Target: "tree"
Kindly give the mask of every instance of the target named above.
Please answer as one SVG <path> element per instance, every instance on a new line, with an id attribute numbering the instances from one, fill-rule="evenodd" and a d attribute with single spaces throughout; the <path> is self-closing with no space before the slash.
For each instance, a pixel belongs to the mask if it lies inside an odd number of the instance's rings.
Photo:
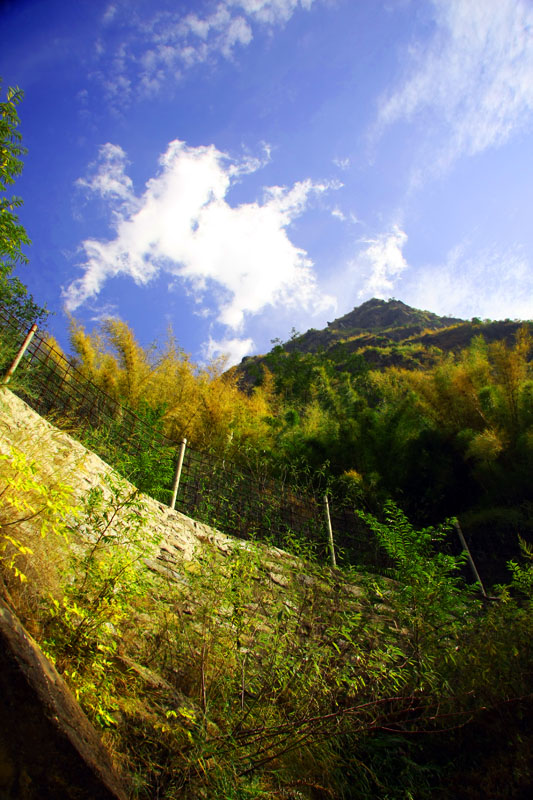
<path id="1" fill-rule="evenodd" d="M 185 436 L 193 447 L 229 454 L 229 447 L 234 458 L 239 451 L 261 451 L 268 446 L 271 432 L 267 419 L 271 416 L 271 390 L 267 384 L 247 395 L 239 391 L 236 373 L 223 373 L 224 363 L 217 361 L 199 368 L 179 346 L 170 329 L 165 343 L 144 347 L 136 340 L 133 330 L 123 321 L 110 318 L 102 322 L 99 328 L 88 335 L 80 323 L 71 318 L 71 346 L 74 353 L 74 365 L 91 381 L 139 415 L 149 412 L 162 421 L 163 432 L 175 441 Z"/>
<path id="2" fill-rule="evenodd" d="M 22 136 L 17 129 L 20 121 L 16 110 L 23 97 L 23 92 L 18 88 L 8 88 L 6 101 L 0 103 L 0 304 L 7 308 L 24 321 L 33 321 L 46 318 L 47 311 L 35 304 L 26 287 L 18 278 L 12 275 L 13 270 L 17 264 L 26 264 L 28 260 L 21 247 L 31 244 L 25 229 L 19 220 L 16 211 L 22 204 L 21 198 L 14 196 L 5 196 L 8 189 L 22 172 L 23 166 L 22 156 L 27 152 L 22 145 Z"/>

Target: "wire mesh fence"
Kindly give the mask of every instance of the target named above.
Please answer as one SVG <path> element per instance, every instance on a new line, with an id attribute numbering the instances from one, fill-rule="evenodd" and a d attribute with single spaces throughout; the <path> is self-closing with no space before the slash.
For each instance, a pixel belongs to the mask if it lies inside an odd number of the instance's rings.
<path id="1" fill-rule="evenodd" d="M 55 424 L 68 430 L 126 476 L 139 488 L 162 502 L 169 503 L 172 493 L 172 481 L 180 444 L 124 406 L 91 381 L 41 334 L 36 332 L 20 362 L 12 388 L 38 413 L 52 419 Z M 186 514 L 239 538 L 256 538 L 290 550 L 297 539 L 305 541 L 318 557 L 327 558 L 327 533 L 324 505 L 313 494 L 295 490 L 289 483 L 273 479 L 266 469 L 247 470 L 222 457 L 187 447 L 183 463 L 176 508 Z M 331 513 L 336 545 L 349 561 L 375 568 L 386 564 L 382 553 L 371 546 L 367 532 L 352 510 L 339 507 Z M 28 330 L 21 322 L 0 307 L 0 375 L 4 375 L 26 336 Z"/>
<path id="2" fill-rule="evenodd" d="M 17 392 L 41 415 L 62 415 L 66 420 L 75 422 L 78 429 L 106 427 L 118 445 L 123 444 L 127 450 L 138 450 L 149 445 L 158 446 L 171 444 L 170 440 L 93 383 L 74 365 L 39 333 L 34 333 L 17 371 Z M 4 368 L 21 345 L 27 332 L 17 319 L 0 308 L 0 329 L 2 333 L 2 355 L 0 363 Z"/>
<path id="3" fill-rule="evenodd" d="M 225 532 L 245 538 L 260 538 L 280 547 L 289 546 L 291 537 L 296 534 L 303 537 L 320 550 L 325 546 L 325 526 L 319 505 L 312 495 L 297 494 L 287 485 L 259 472 L 246 471 L 226 461 L 188 448 L 185 455 L 183 475 L 180 484 L 180 507 L 194 509 L 196 518 L 209 523 L 217 523 Z"/>
<path id="4" fill-rule="evenodd" d="M 55 422 L 72 430 L 113 464 L 117 455 L 143 456 L 149 470 L 155 460 L 162 473 L 157 499 L 168 502 L 170 498 L 173 468 L 180 442 L 173 441 L 99 388 L 39 333 L 35 333 L 18 367 L 15 390 L 33 409 L 43 416 L 52 416 Z M 311 496 L 299 497 L 281 484 L 264 475 L 258 476 L 212 454 L 198 452 L 188 447 L 185 454 L 176 508 L 199 520 L 217 526 L 228 533 L 243 538 L 259 537 L 283 547 L 292 534 L 303 535 L 317 542 L 324 539 L 324 526 L 317 501 Z M 0 309 L 0 331 L 2 335 L 2 349 L 0 365 L 4 374 L 24 340 L 27 330 L 16 318 Z M 143 476 L 137 473 L 137 485 L 143 489 Z"/>

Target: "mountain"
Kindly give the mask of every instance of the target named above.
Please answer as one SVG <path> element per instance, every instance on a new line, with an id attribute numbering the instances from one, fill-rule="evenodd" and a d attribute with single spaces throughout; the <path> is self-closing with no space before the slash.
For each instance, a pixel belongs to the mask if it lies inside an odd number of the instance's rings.
<path id="1" fill-rule="evenodd" d="M 277 344 L 270 354 L 246 357 L 236 369 L 241 375 L 244 386 L 252 384 L 260 373 L 259 367 L 264 363 L 272 367 L 273 354 L 290 353 L 306 353 L 319 354 L 335 363 L 338 369 L 356 373 L 365 368 L 383 369 L 392 365 L 409 369 L 422 369 L 436 363 L 444 354 L 452 351 L 456 352 L 468 346 L 473 337 L 480 335 L 488 342 L 499 340 L 512 341 L 516 332 L 524 323 L 516 320 L 493 321 L 476 318 L 470 320 L 438 315 L 431 312 L 413 308 L 396 299 L 385 300 L 373 298 L 331 322 L 322 330 L 310 329 L 302 334 L 296 333 L 286 342 Z"/>

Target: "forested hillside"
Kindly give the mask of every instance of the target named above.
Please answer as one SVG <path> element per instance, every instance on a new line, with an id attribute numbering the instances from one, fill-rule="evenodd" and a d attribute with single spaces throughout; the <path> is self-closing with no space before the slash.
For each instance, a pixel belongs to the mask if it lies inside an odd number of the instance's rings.
<path id="1" fill-rule="evenodd" d="M 286 344 L 276 343 L 269 355 L 249 359 L 225 372 L 223 360 L 199 367 L 181 350 L 171 333 L 161 347 L 141 348 L 127 323 L 111 319 L 89 334 L 73 319 L 71 323 L 71 358 L 80 371 L 97 385 L 175 440 L 185 436 L 193 446 L 287 480 L 297 489 L 316 493 L 328 491 L 337 504 L 378 514 L 386 500 L 393 500 L 416 525 L 436 524 L 457 515 L 488 584 L 506 578 L 506 560 L 517 555 L 519 536 L 529 542 L 533 536 L 532 501 L 529 476 L 533 460 L 533 381 L 531 324 L 517 322 L 459 321 L 412 309 L 398 301 L 371 300 L 323 330 L 294 335 Z"/>
<path id="2" fill-rule="evenodd" d="M 435 523 L 449 516 L 458 515 L 489 577 L 501 576 L 500 567 L 515 549 L 518 536 L 531 539 L 531 494 L 528 477 L 532 461 L 532 356 L 531 324 L 514 321 L 462 321 L 412 309 L 398 301 L 370 300 L 322 330 L 293 335 L 287 343 L 278 342 L 268 355 L 245 360 L 235 370 L 245 391 L 271 383 L 282 412 L 271 423 L 276 450 L 292 463 L 300 463 L 316 475 L 326 463 L 336 491 L 375 511 L 390 497 L 418 524 Z"/>
<path id="3" fill-rule="evenodd" d="M 337 365 L 337 369 L 356 373 L 366 365 L 373 367 L 399 366 L 416 369 L 435 363 L 441 353 L 457 352 L 467 347 L 475 336 L 482 335 L 487 342 L 504 340 L 510 343 L 518 328 L 525 323 L 515 320 L 495 321 L 476 318 L 468 321 L 452 317 L 442 317 L 431 312 L 415 309 L 396 299 L 384 300 L 373 298 L 350 312 L 328 324 L 324 330 L 311 329 L 302 335 L 293 329 L 291 337 L 288 341 L 275 340 L 274 354 L 280 346 L 286 352 L 310 353 L 323 356 Z M 251 383 L 258 378 L 258 365 L 272 362 L 272 353 L 266 356 L 245 357 L 238 371 Z"/>

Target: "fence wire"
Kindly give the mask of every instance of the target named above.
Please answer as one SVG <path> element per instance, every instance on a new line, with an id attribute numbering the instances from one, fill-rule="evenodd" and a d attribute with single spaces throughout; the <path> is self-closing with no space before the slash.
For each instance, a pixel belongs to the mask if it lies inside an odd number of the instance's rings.
<path id="1" fill-rule="evenodd" d="M 185 455 L 184 468 L 180 485 L 179 504 L 181 508 L 194 509 L 196 519 L 217 525 L 226 532 L 244 538 L 259 538 L 281 547 L 290 547 L 292 535 L 302 536 L 321 551 L 325 546 L 325 529 L 320 507 L 312 495 L 303 496 L 295 494 L 288 486 L 265 475 L 245 471 L 224 460 L 188 448 Z"/>
<path id="2" fill-rule="evenodd" d="M 148 444 L 159 446 L 172 443 L 163 434 L 154 429 L 132 411 L 126 408 L 92 382 L 41 335 L 35 333 L 17 370 L 17 393 L 23 396 L 30 406 L 43 416 L 63 416 L 79 429 L 104 427 L 112 431 L 117 445 L 124 444 L 129 451 L 135 451 Z M 0 329 L 2 333 L 3 354 L 0 360 L 4 373 L 6 365 L 20 347 L 27 331 L 15 317 L 0 309 Z"/>
<path id="3" fill-rule="evenodd" d="M 37 331 L 32 339 L 18 368 L 13 388 L 34 410 L 94 445 L 99 454 L 113 463 L 114 455 L 127 453 L 133 456 L 152 454 L 152 461 L 167 466 L 164 484 L 156 499 L 170 500 L 172 476 L 168 461 L 175 461 L 180 443 L 170 439 L 98 387 Z M 324 523 L 321 508 L 313 496 L 298 496 L 281 483 L 236 466 L 227 460 L 188 447 L 185 454 L 176 508 L 200 521 L 215 525 L 225 532 L 243 538 L 255 537 L 286 547 L 293 536 L 304 536 L 320 549 L 325 546 Z M 24 340 L 27 330 L 16 318 L 0 308 L 0 330 L 2 334 L 2 352 L 0 356 L 0 367 L 3 374 Z M 91 432 L 103 430 L 106 436 L 91 437 Z M 142 488 L 142 476 L 137 476 L 137 483 Z"/>
<path id="4" fill-rule="evenodd" d="M 81 440 L 113 466 L 118 468 L 139 488 L 165 503 L 170 502 L 173 475 L 180 445 L 116 400 L 95 384 L 37 331 L 18 367 L 12 388 L 36 411 Z M 312 495 L 296 491 L 286 482 L 275 480 L 264 469 L 248 470 L 224 458 L 187 447 L 183 464 L 176 508 L 189 516 L 239 538 L 256 538 L 290 550 L 303 539 L 317 556 L 327 559 L 327 539 L 324 504 Z M 389 565 L 389 561 L 351 508 L 343 508 L 341 502 L 333 503 L 331 517 L 339 560 L 376 570 Z M 5 374 L 26 336 L 26 326 L 0 307 L 0 375 Z M 154 470 L 157 474 L 154 489 Z"/>

